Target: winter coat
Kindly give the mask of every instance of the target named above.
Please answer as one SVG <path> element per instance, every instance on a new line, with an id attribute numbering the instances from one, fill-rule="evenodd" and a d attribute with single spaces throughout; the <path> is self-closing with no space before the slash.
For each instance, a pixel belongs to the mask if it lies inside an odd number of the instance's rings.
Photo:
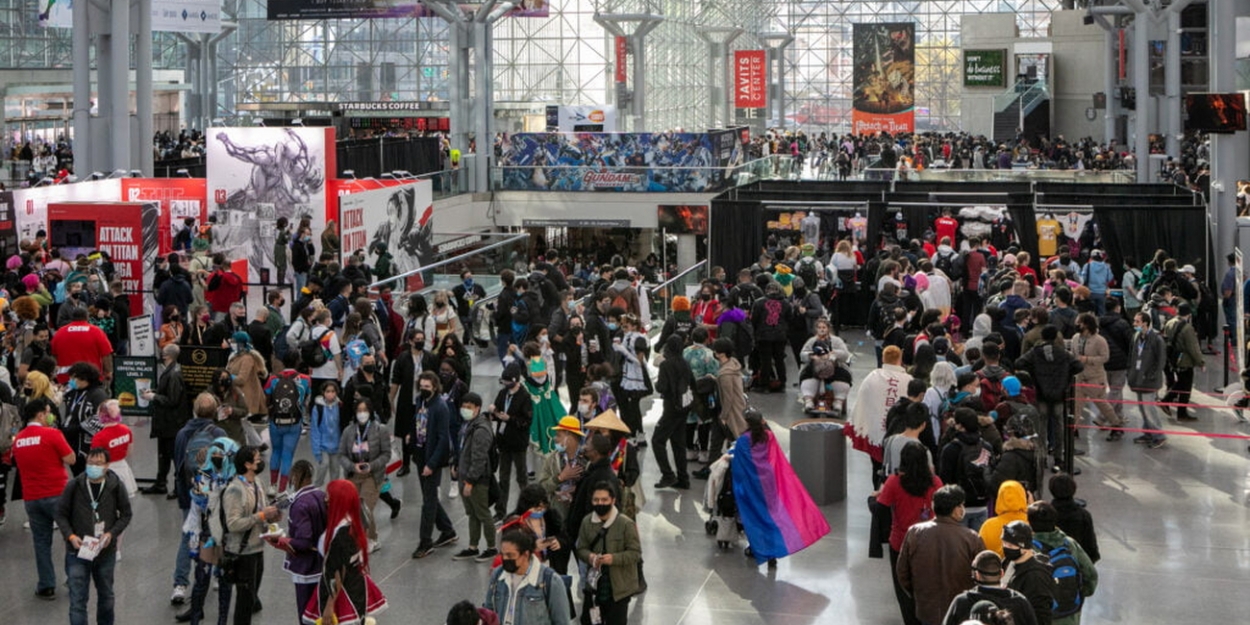
<path id="1" fill-rule="evenodd" d="M 337 401 L 332 404 L 326 404 L 323 397 L 318 397 L 310 413 L 309 436 L 311 450 L 315 460 L 320 463 L 322 454 L 338 454 L 341 446 L 341 434 L 344 429 L 342 419 L 343 413 L 342 402 Z"/>
<path id="2" fill-rule="evenodd" d="M 1076 383 L 1102 386 L 1107 383 L 1107 376 L 1104 367 L 1109 358 L 1109 349 L 1107 341 L 1101 336 L 1096 334 L 1087 337 L 1079 333 L 1069 341 L 1069 351 L 1078 358 L 1084 356 L 1083 370 L 1076 375 Z"/>
<path id="3" fill-rule="evenodd" d="M 898 582 L 915 600 L 916 616 L 924 623 L 939 623 L 954 597 L 973 587 L 974 582 L 969 574 L 973 560 L 985 547 L 977 534 L 949 517 L 940 517 L 911 526 L 905 536 L 896 567 Z"/>
<path id="4" fill-rule="evenodd" d="M 221 502 L 224 512 L 224 528 L 221 523 L 221 514 L 212 514 L 209 518 L 214 537 L 223 537 L 222 544 L 226 551 L 243 555 L 258 554 L 263 552 L 264 540 L 259 536 L 265 532 L 268 524 L 255 513 L 269 505 L 264 488 L 254 481 L 251 485 L 240 479 L 233 479 L 221 495 Z"/>
<path id="5" fill-rule="evenodd" d="M 1017 591 L 1025 597 L 1032 607 L 1038 625 L 1051 625 L 1053 618 L 1052 613 L 1054 602 L 1055 584 L 1051 567 L 1041 562 L 1036 556 L 1022 562 L 1013 562 L 1008 564 L 1003 577 L 1008 580 L 1007 587 Z"/>
<path id="6" fill-rule="evenodd" d="M 517 453 L 527 451 L 530 439 L 530 426 L 532 417 L 533 403 L 523 387 L 512 394 L 510 402 L 508 389 L 504 388 L 499 391 L 493 403 L 493 410 L 500 412 L 506 412 L 510 418 L 506 421 L 496 419 L 495 430 L 495 438 L 498 449 L 502 452 L 508 452 Z"/>
<path id="7" fill-rule="evenodd" d="M 1094 526 L 1091 514 L 1082 506 L 1072 499 L 1064 499 L 1054 498 L 1051 503 L 1058 513 L 1057 527 L 1078 543 L 1089 557 L 1092 562 L 1097 563 L 1101 558 Z"/>
<path id="8" fill-rule="evenodd" d="M 1127 380 L 1129 387 L 1136 391 L 1152 393 L 1158 391 L 1164 380 L 1163 372 L 1166 361 L 1166 347 L 1163 337 L 1157 332 L 1153 330 L 1136 333 L 1131 344 L 1129 354 L 1129 365 Z"/>
<path id="9" fill-rule="evenodd" d="M 995 504 L 997 515 L 986 520 L 980 530 L 980 536 L 986 548 L 1002 555 L 1002 542 L 1001 538 L 1002 530 L 1006 525 L 1014 521 L 1028 521 L 1026 509 L 1028 504 L 1025 489 L 1020 482 L 1010 480 L 1002 483 L 998 490 L 998 494 Z"/>
<path id="10" fill-rule="evenodd" d="M 721 408 L 720 413 L 721 422 L 732 432 L 732 439 L 736 440 L 747 428 L 744 415 L 747 405 L 746 397 L 743 387 L 742 367 L 739 361 L 731 358 L 721 365 L 717 374 L 718 394 Z"/>
<path id="11" fill-rule="evenodd" d="M 1093 562 L 1090 557 L 1076 540 L 1069 536 L 1060 529 L 1057 528 L 1048 532 L 1034 531 L 1034 542 L 1040 542 L 1047 552 L 1051 551 L 1065 545 L 1072 552 L 1082 579 L 1081 595 L 1086 598 L 1091 596 L 1095 593 L 1098 582 L 1098 574 Z M 1075 625 L 1076 621 L 1067 619 L 1057 619 L 1056 623 L 1066 623 Z"/>
<path id="12" fill-rule="evenodd" d="M 1129 368 L 1129 351 L 1133 336 L 1132 327 L 1119 315 L 1109 314 L 1099 317 L 1099 333 L 1106 341 L 1108 349 L 1108 358 L 1104 366 L 1104 371 L 1123 371 Z"/>
<path id="13" fill-rule="evenodd" d="M 588 514 L 581 524 L 576 552 L 578 559 L 589 565 L 590 553 L 611 554 L 614 562 L 607 569 L 614 601 L 620 601 L 639 593 L 638 564 L 641 560 L 641 546 L 638 530 L 634 521 L 613 508 L 606 521 L 600 519 L 594 514 Z M 602 539 L 596 539 L 601 532 L 605 533 Z"/>
<path id="14" fill-rule="evenodd" d="M 779 293 L 774 293 L 755 303 L 750 314 L 750 318 L 754 326 L 756 342 L 780 342 L 786 340 L 788 333 L 788 321 L 792 315 L 790 303 Z M 776 321 L 770 326 L 769 321 Z"/>
<path id="15" fill-rule="evenodd" d="M 249 416 L 256 415 L 267 415 L 267 402 L 262 383 L 268 376 L 267 367 L 259 353 L 250 349 L 234 354 L 225 367 L 234 377 L 233 384 L 243 395 Z"/>
<path id="16" fill-rule="evenodd" d="M 181 368 L 177 362 L 166 367 L 158 376 L 153 398 L 150 402 L 153 416 L 150 437 L 155 438 L 174 438 L 190 416 L 191 412 L 191 401 L 183 382 Z"/>
<path id="17" fill-rule="evenodd" d="M 941 623 L 945 625 L 961 625 L 969 619 L 972 608 L 981 601 L 990 601 L 1000 609 L 1009 610 L 1014 617 L 1016 625 L 1036 625 L 1036 620 L 1031 607 L 1026 598 L 1017 591 L 1007 588 L 1002 588 L 996 585 L 978 585 L 956 597 L 951 603 L 950 607 Z"/>
<path id="18" fill-rule="evenodd" d="M 155 301 L 162 306 L 175 306 L 185 319 L 188 309 L 193 300 L 193 294 L 191 286 L 187 279 L 185 272 L 180 271 L 174 274 L 160 286 Z"/>
<path id="19" fill-rule="evenodd" d="M 385 480 L 385 469 L 391 458 L 391 431 L 375 419 L 371 420 L 365 429 L 362 442 L 368 445 L 368 452 L 355 453 L 353 449 L 362 429 L 353 419 L 352 423 L 343 429 L 338 451 L 340 455 L 339 462 L 347 476 L 355 475 L 355 465 L 359 462 L 368 462 L 376 485 L 381 486 Z"/>
<path id="20" fill-rule="evenodd" d="M 1168 363 L 1178 369 L 1192 369 L 1198 367 L 1205 366 L 1205 360 L 1202 353 L 1195 329 L 1191 322 L 1178 317 L 1168 321 L 1164 327 L 1163 336 L 1166 346 L 1172 346 L 1178 357 L 1176 361 Z"/>
<path id="21" fill-rule="evenodd" d="M 104 483 L 95 507 L 89 491 L 88 479 L 85 473 L 69 480 L 57 504 L 55 519 L 61 533 L 67 544 L 71 535 L 82 537 L 94 535 L 94 525 L 97 518 L 103 524 L 106 532 L 112 535 L 112 539 L 101 553 L 109 553 L 115 551 L 120 536 L 132 520 L 132 511 L 130 499 L 118 475 L 111 471 L 106 471 Z"/>
<path id="22" fill-rule="evenodd" d="M 326 530 L 327 518 L 327 506 L 325 493 L 309 485 L 296 493 L 287 514 L 288 520 L 287 534 L 290 538 L 290 546 L 293 552 L 286 555 L 282 569 L 295 576 L 299 576 L 303 581 L 297 583 L 312 583 L 321 576 L 323 559 L 317 544 Z"/>
<path id="23" fill-rule="evenodd" d="M 495 442 L 489 417 L 483 413 L 466 424 L 459 454 L 458 477 L 461 482 L 477 486 L 488 485 L 492 476 L 491 457 Z"/>
<path id="24" fill-rule="evenodd" d="M 1052 344 L 1039 344 L 1015 362 L 1017 369 L 1029 372 L 1033 379 L 1039 400 L 1053 402 L 1063 401 L 1074 375 L 1083 371 L 1083 365 L 1078 361 L 1063 347 Z"/>
<path id="25" fill-rule="evenodd" d="M 1003 484 L 1009 481 L 1018 482 L 1028 490 L 1036 492 L 1039 485 L 1037 458 L 1032 443 L 1016 438 L 1006 440 L 1003 446 L 1003 451 L 991 476 L 989 485 L 993 492 L 998 492 Z"/>

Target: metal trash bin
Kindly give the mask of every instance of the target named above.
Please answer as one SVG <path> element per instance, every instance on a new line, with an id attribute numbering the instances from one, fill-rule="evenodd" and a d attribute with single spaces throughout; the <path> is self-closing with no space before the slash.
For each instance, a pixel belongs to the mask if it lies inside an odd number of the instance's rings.
<path id="1" fill-rule="evenodd" d="M 821 506 L 845 500 L 847 491 L 846 440 L 842 425 L 825 420 L 802 420 L 791 425 L 790 444 L 791 464 L 797 476 L 807 490 L 816 505 Z"/>

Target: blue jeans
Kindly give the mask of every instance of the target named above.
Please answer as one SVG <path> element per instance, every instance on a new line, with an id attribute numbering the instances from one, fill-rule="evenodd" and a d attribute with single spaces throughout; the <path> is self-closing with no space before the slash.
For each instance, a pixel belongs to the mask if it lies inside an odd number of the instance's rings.
<path id="1" fill-rule="evenodd" d="M 189 548 L 187 540 L 189 536 L 183 532 L 180 542 L 176 562 L 174 574 L 174 586 L 189 586 L 189 578 L 191 570 L 191 560 Z M 183 509 L 183 514 L 184 518 L 187 511 Z"/>
<path id="2" fill-rule="evenodd" d="M 512 335 L 510 331 L 505 331 L 501 328 L 497 329 L 495 338 L 498 358 L 502 363 L 507 355 L 509 345 L 512 343 Z"/>
<path id="3" fill-rule="evenodd" d="M 1143 421 L 1143 429 L 1152 430 L 1162 430 L 1161 421 L 1159 417 L 1159 407 L 1152 404 L 1158 401 L 1157 393 L 1152 391 L 1144 392 L 1134 390 Z M 1167 438 L 1161 433 L 1149 433 L 1145 434 L 1153 440 L 1162 440 Z M 1146 405 L 1150 403 L 1153 405 Z"/>
<path id="4" fill-rule="evenodd" d="M 1105 293 L 1092 293 L 1090 297 L 1091 300 L 1094 304 L 1098 315 L 1101 316 L 1106 314 L 1106 302 L 1107 294 Z"/>
<path id="5" fill-rule="evenodd" d="M 50 497 L 42 499 L 25 501 L 25 508 L 30 524 L 38 577 L 37 591 L 54 590 L 57 584 L 55 570 L 52 560 L 53 525 L 59 497 Z"/>
<path id="6" fill-rule="evenodd" d="M 73 550 L 69 549 L 66 554 L 65 566 L 69 582 L 70 605 L 69 610 L 69 625 L 88 625 L 87 609 L 90 592 L 90 585 L 93 581 L 97 592 L 96 625 L 114 625 L 114 596 L 113 587 L 116 558 L 116 549 L 100 554 L 93 562 L 78 558 Z"/>
<path id="7" fill-rule="evenodd" d="M 963 526 L 978 532 L 983 524 L 988 518 L 988 511 L 985 507 L 981 507 L 976 512 L 965 509 L 965 515 L 961 523 Z"/>
<path id="8" fill-rule="evenodd" d="M 295 293 L 294 297 L 298 297 L 303 287 L 306 286 L 308 279 L 308 273 L 293 272 L 295 289 Z"/>
<path id="9" fill-rule="evenodd" d="M 293 457 L 301 435 L 301 424 L 297 423 L 290 425 L 276 425 L 271 421 L 269 425 L 270 442 L 272 446 L 271 455 L 271 466 L 279 471 L 280 475 L 284 477 L 289 475 L 293 461 Z"/>

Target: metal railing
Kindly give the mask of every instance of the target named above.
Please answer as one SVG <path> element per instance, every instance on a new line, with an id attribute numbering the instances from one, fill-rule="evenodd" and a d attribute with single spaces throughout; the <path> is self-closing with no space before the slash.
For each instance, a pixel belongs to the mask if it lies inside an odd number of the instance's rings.
<path id="1" fill-rule="evenodd" d="M 1032 110 L 1031 106 L 1035 106 L 1037 102 L 1049 95 L 1045 81 L 1037 80 L 1031 82 L 1019 81 L 1012 85 L 1007 91 L 994 97 L 995 113 L 1003 113 L 1014 106 L 1019 100 L 1025 108 L 1024 115 Z"/>
<path id="2" fill-rule="evenodd" d="M 492 243 L 463 254 L 456 255 L 385 279 L 376 281 L 370 284 L 369 288 L 373 289 L 378 288 L 385 284 L 396 283 L 415 275 L 432 276 L 434 269 L 462 262 L 467 258 L 473 256 L 528 240 L 530 234 L 522 232 L 514 234 L 494 233 L 481 233 L 485 236 L 507 236 L 503 240 Z"/>
<path id="3" fill-rule="evenodd" d="M 653 321 L 659 321 L 665 319 L 670 308 L 669 303 L 673 296 L 685 294 L 685 287 L 702 282 L 702 275 L 691 277 L 697 273 L 705 275 L 709 268 L 708 261 L 704 259 L 683 270 L 662 283 L 648 289 L 649 300 Z M 682 287 L 680 292 L 670 294 L 670 290 L 676 285 Z"/>

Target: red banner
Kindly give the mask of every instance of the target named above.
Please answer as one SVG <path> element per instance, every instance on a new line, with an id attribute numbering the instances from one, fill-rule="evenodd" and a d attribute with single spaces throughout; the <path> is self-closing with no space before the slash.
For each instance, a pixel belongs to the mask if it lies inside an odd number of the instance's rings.
<path id="1" fill-rule="evenodd" d="M 184 219 L 190 217 L 195 219 L 197 223 L 203 223 L 207 218 L 207 189 L 206 180 L 202 178 L 125 178 L 121 180 L 123 201 L 131 202 L 156 201 L 160 203 L 157 238 L 159 254 L 163 256 L 172 251 L 172 243 L 176 233 L 184 228 Z"/>
<path id="2" fill-rule="evenodd" d="M 628 47 L 627 38 L 622 36 L 615 37 L 615 82 L 620 83 L 627 83 L 627 61 Z"/>
<path id="3" fill-rule="evenodd" d="M 62 249 L 70 253 L 89 253 L 96 250 L 108 253 L 114 266 L 117 279 L 121 280 L 127 293 L 136 293 L 142 290 L 151 290 L 151 271 L 155 257 L 155 233 L 157 208 L 155 203 L 74 202 L 70 203 L 51 203 L 48 208 L 49 235 L 52 241 L 65 243 Z"/>
<path id="4" fill-rule="evenodd" d="M 765 50 L 735 50 L 734 55 L 734 100 L 736 108 L 764 108 L 767 104 L 767 63 Z"/>

